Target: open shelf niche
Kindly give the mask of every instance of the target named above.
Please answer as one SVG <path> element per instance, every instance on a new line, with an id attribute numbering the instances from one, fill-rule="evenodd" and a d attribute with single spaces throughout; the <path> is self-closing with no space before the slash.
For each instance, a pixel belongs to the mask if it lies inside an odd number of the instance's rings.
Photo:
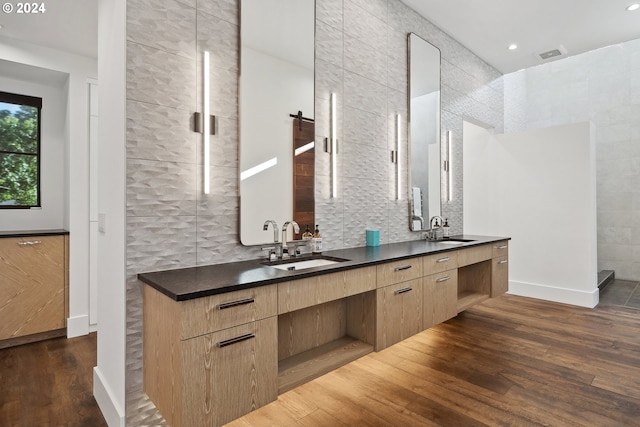
<path id="1" fill-rule="evenodd" d="M 457 311 L 459 313 L 476 304 L 489 298 L 491 293 L 491 282 L 492 278 L 491 271 L 492 264 L 491 259 L 481 262 L 458 268 L 458 292 Z"/>
<path id="2" fill-rule="evenodd" d="M 375 342 L 375 290 L 334 301 L 279 315 L 278 320 L 278 394 L 283 393 L 361 357 L 373 351 Z"/>

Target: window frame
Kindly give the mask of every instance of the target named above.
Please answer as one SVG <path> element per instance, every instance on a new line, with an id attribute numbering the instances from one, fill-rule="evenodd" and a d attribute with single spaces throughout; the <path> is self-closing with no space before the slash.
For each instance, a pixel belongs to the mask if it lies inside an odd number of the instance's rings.
<path id="1" fill-rule="evenodd" d="M 30 107 L 37 108 L 37 130 L 36 153 L 27 153 L 21 152 L 0 150 L 0 154 L 10 154 L 28 156 L 36 156 L 37 169 L 36 186 L 36 204 L 30 205 L 8 205 L 0 204 L 0 209 L 23 209 L 42 208 L 41 197 L 41 126 L 42 98 L 38 97 L 18 94 L 0 91 L 0 103 L 7 103 L 20 106 L 24 105 Z"/>

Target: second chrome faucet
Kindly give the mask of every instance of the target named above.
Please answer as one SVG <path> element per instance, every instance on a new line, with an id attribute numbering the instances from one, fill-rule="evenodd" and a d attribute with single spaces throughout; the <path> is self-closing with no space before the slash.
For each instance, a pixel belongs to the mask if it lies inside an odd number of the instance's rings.
<path id="1" fill-rule="evenodd" d="M 287 233 L 289 225 L 293 225 L 294 229 L 294 233 L 297 234 L 301 231 L 300 230 L 299 226 L 296 221 L 292 220 L 291 221 L 287 221 L 283 224 L 282 235 L 282 245 L 283 251 L 288 248 L 287 247 Z M 294 250 L 294 255 L 295 253 L 295 248 Z"/>
<path id="2" fill-rule="evenodd" d="M 296 252 L 299 245 L 293 245 L 293 251 L 288 251 L 287 244 L 287 234 L 289 226 L 292 225 L 296 234 L 300 232 L 300 228 L 296 221 L 293 220 L 284 222 L 282 229 L 282 240 L 280 243 L 278 240 L 278 226 L 274 220 L 265 220 L 263 227 L 264 232 L 268 230 L 269 224 L 271 224 L 273 229 L 274 235 L 274 248 L 263 248 L 266 249 L 272 249 L 275 251 L 275 255 L 278 259 L 282 259 L 287 251 L 290 256 L 296 256 Z"/>

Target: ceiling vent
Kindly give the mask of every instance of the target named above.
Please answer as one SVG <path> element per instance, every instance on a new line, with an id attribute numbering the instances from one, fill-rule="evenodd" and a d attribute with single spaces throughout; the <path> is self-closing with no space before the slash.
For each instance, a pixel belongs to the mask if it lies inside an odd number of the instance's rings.
<path id="1" fill-rule="evenodd" d="M 556 59 L 567 54 L 567 50 L 561 45 L 557 48 L 553 49 L 547 51 L 541 52 L 535 54 L 536 58 L 541 62 L 550 61 L 548 60 Z"/>

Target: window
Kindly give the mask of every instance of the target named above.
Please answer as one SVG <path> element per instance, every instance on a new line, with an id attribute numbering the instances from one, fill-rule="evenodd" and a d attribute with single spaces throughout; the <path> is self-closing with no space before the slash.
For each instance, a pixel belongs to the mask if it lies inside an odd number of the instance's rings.
<path id="1" fill-rule="evenodd" d="M 0 209 L 41 207 L 40 195 L 40 114 L 42 106 L 42 98 L 0 92 Z"/>

